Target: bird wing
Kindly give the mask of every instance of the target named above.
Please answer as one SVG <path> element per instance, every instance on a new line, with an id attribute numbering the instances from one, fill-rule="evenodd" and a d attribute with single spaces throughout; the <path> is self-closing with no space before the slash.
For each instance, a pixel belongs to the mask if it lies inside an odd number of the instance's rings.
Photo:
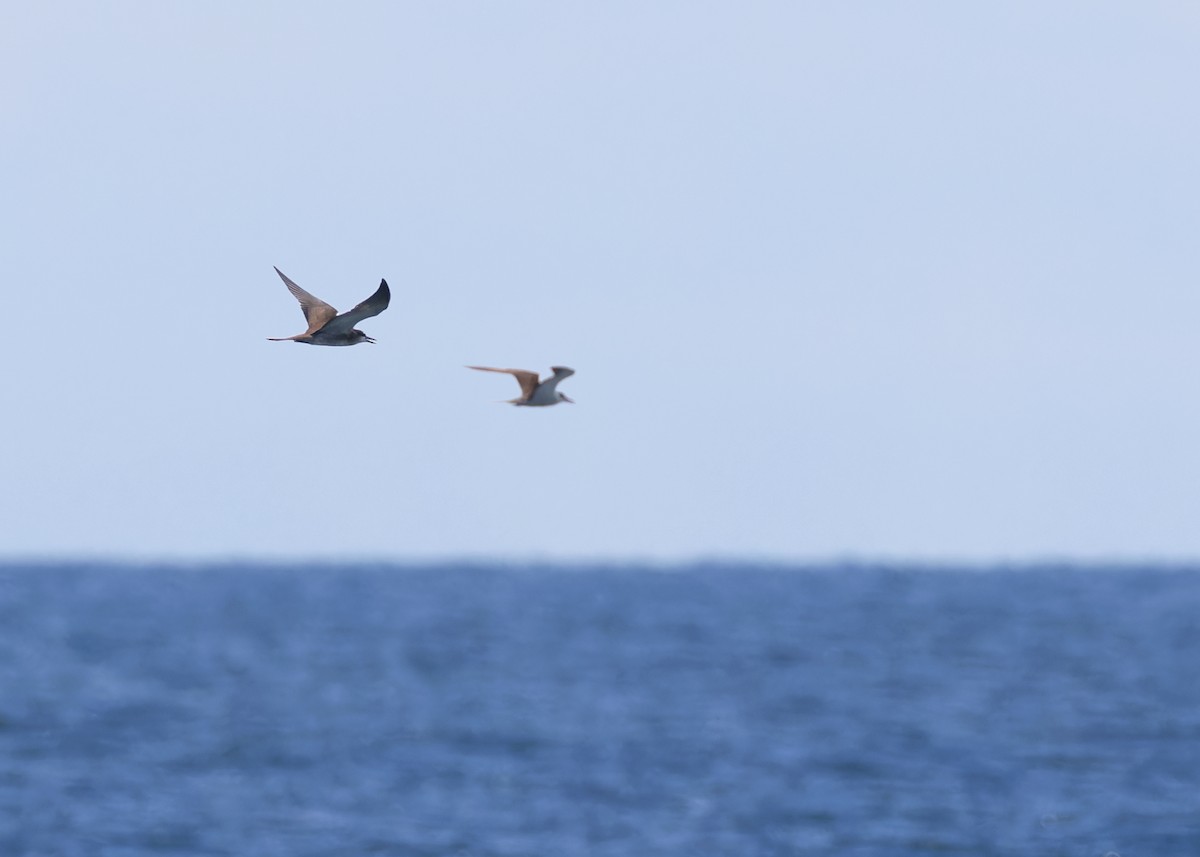
<path id="1" fill-rule="evenodd" d="M 537 373 L 525 370 L 498 368 L 478 366 L 467 366 L 475 370 L 496 372 L 509 374 L 514 376 L 520 385 L 522 392 L 524 398 L 528 399 L 532 397 L 537 387 L 539 382 Z"/>
<path id="2" fill-rule="evenodd" d="M 551 392 L 555 390 L 559 382 L 575 374 L 575 370 L 568 367 L 556 366 L 552 366 L 551 369 L 553 373 L 552 377 L 546 379 L 543 383 L 547 389 Z"/>
<path id="3" fill-rule="evenodd" d="M 350 310 L 337 316 L 326 324 L 325 330 L 331 333 L 342 333 L 350 331 L 362 320 L 378 315 L 387 308 L 390 302 L 390 289 L 385 279 L 381 279 L 381 283 L 373 295 L 360 303 Z"/>
<path id="4" fill-rule="evenodd" d="M 311 334 L 323 328 L 329 321 L 337 316 L 337 310 L 332 306 L 307 292 L 285 275 L 276 267 L 276 271 L 292 294 L 299 302 L 309 326 L 304 335 Z"/>

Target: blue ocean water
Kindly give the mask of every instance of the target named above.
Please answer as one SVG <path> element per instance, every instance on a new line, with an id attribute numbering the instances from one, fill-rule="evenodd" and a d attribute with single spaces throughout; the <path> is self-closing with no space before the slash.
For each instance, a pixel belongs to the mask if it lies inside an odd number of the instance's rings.
<path id="1" fill-rule="evenodd" d="M 1200 846 L 1200 572 L 1146 569 L 930 571 L 877 568 L 780 569 L 708 566 L 666 572 L 632 568 L 0 567 L 0 855 L 7 857 L 148 857 L 152 855 L 481 855 L 652 857 L 656 855 L 940 855 L 1196 856 Z"/>

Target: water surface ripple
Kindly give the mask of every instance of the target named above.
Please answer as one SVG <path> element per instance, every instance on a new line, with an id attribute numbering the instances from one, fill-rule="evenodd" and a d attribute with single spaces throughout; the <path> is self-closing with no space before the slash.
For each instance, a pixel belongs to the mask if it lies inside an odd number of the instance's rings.
<path id="1" fill-rule="evenodd" d="M 854 568 L 792 570 L 713 565 L 671 572 L 641 569 L 302 567 L 9 567 L 0 568 L 0 855 L 15 857 L 474 855 L 481 857 L 654 857 L 658 855 L 836 855 L 842 857 L 1025 855 L 1196 857 L 1200 846 L 1200 572 L 1145 569 L 938 571 Z"/>

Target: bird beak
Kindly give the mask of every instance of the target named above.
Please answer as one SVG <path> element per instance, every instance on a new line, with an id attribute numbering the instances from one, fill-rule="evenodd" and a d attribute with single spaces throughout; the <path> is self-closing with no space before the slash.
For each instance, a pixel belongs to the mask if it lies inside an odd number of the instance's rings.
<path id="1" fill-rule="evenodd" d="M 562 396 L 562 400 L 567 403 L 570 403 L 574 404 L 574 401 L 566 396 L 564 393 Z"/>
<path id="2" fill-rule="evenodd" d="M 374 338 L 367 336 L 363 337 L 367 343 L 374 344 L 377 342 Z"/>

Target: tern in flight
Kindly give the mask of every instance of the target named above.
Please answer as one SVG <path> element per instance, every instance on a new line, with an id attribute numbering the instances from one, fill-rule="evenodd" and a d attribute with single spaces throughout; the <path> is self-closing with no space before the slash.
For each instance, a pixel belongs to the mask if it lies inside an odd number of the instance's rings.
<path id="1" fill-rule="evenodd" d="M 363 342 L 374 343 L 374 339 L 354 327 L 357 323 L 367 318 L 378 315 L 388 307 L 390 300 L 390 291 L 386 280 L 382 280 L 375 293 L 349 311 L 339 314 L 335 308 L 304 290 L 275 267 L 277 273 L 292 294 L 299 302 L 309 326 L 304 333 L 282 338 L 267 338 L 273 341 L 292 341 L 316 345 L 335 346 L 349 346 Z"/>
<path id="2" fill-rule="evenodd" d="M 558 383 L 574 374 L 574 370 L 568 367 L 558 366 L 550 367 L 554 375 L 541 382 L 537 373 L 531 371 L 477 366 L 467 366 L 472 369 L 510 374 L 514 376 L 520 385 L 523 394 L 518 398 L 507 401 L 517 406 L 550 406 L 561 402 L 574 403 L 571 399 L 556 389 Z"/>

